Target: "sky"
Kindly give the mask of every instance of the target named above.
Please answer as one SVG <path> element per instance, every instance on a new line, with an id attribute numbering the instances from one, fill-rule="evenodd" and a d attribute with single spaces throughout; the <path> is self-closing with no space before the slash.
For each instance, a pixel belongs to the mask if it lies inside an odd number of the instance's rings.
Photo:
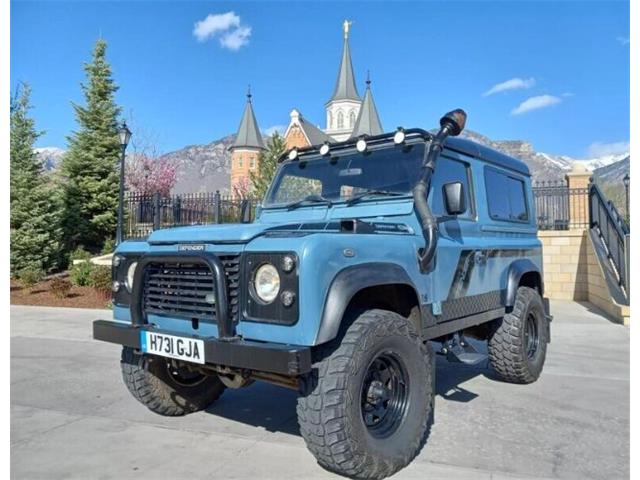
<path id="1" fill-rule="evenodd" d="M 497 140 L 528 140 L 540 152 L 584 158 L 629 150 L 629 3 L 624 1 L 514 1 L 435 2 L 223 2 L 131 1 L 109 2 L 11 1 L 11 91 L 22 80 L 32 85 L 33 112 L 38 130 L 45 130 L 37 145 L 66 148 L 67 136 L 77 127 L 71 102 L 82 103 L 83 63 L 89 61 L 94 42 L 101 37 L 108 42 L 107 57 L 119 88 L 116 99 L 127 119 L 163 153 L 189 145 L 208 143 L 234 132 L 240 123 L 247 85 L 251 85 L 255 115 L 263 132 L 287 126 L 291 108 L 297 108 L 310 122 L 325 127 L 324 105 L 333 92 L 342 49 L 342 21 L 351 20 L 350 48 L 359 92 L 363 95 L 367 69 L 371 72 L 372 91 L 385 131 L 394 130 L 397 126 L 435 128 L 442 113 L 461 106 L 468 114 L 467 128 Z"/>

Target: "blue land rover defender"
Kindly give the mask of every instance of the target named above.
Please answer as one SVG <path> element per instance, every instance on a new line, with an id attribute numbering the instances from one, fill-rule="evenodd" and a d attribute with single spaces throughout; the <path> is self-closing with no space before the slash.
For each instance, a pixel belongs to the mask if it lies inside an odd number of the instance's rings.
<path id="1" fill-rule="evenodd" d="M 479 340 L 487 341 L 488 361 L 499 377 L 513 383 L 533 383 L 541 373 L 550 336 L 548 308 L 543 298 L 542 251 L 537 235 L 529 171 L 525 163 L 456 136 L 465 127 L 466 113 L 457 109 L 442 117 L 438 134 L 414 128 L 291 151 L 284 156 L 254 223 L 185 227 L 156 231 L 145 240 L 120 243 L 113 260 L 113 319 L 94 322 L 94 338 L 122 345 L 121 368 L 125 384 L 136 399 L 159 415 L 181 415 L 204 409 L 217 400 L 226 388 L 240 388 L 257 379 L 299 390 L 297 412 L 301 434 L 318 462 L 329 470 L 354 478 L 385 478 L 407 465 L 418 453 L 428 434 L 434 402 L 435 353 L 443 354 L 450 361 L 473 364 L 487 359 L 472 346 Z"/>

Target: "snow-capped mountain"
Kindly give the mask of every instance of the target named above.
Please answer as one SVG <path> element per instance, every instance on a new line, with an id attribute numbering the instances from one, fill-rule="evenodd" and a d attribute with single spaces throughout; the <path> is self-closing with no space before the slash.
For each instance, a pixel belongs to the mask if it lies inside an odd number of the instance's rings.
<path id="1" fill-rule="evenodd" d="M 34 151 L 43 162 L 44 167 L 46 171 L 55 170 L 58 166 L 65 152 L 66 151 L 62 149 L 57 147 L 41 147 L 39 148 L 35 148 Z"/>
<path id="2" fill-rule="evenodd" d="M 600 177 L 602 182 L 607 182 L 614 178 L 619 179 L 629 170 L 629 153 L 584 159 L 577 159 L 564 155 L 554 155 L 536 151 L 530 142 L 519 140 L 493 140 L 472 130 L 466 130 L 461 136 L 487 146 L 524 161 L 530 168 L 534 181 L 543 180 L 562 180 L 576 162 L 580 162 Z M 178 163 L 178 180 L 172 193 L 188 193 L 220 191 L 224 193 L 230 191 L 230 164 L 231 155 L 228 149 L 235 139 L 235 135 L 229 135 L 206 144 L 191 145 L 175 151 L 164 154 L 163 157 L 172 159 Z M 47 170 L 56 169 L 65 150 L 55 147 L 36 148 L 37 153 L 44 159 Z"/>

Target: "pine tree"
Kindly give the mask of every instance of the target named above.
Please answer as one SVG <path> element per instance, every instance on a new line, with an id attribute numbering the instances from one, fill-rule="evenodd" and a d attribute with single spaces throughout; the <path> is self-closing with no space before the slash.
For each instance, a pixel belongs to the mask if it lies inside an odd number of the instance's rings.
<path id="1" fill-rule="evenodd" d="M 34 121 L 29 115 L 31 90 L 27 84 L 21 84 L 11 100 L 10 109 L 10 212 L 11 245 L 10 262 L 12 276 L 25 269 L 50 270 L 56 267 L 61 257 L 60 197 L 54 183 L 45 175 L 42 161 L 34 151 L 34 145 L 41 132 L 36 131 Z"/>
<path id="2" fill-rule="evenodd" d="M 117 119 L 121 109 L 115 104 L 114 95 L 118 88 L 112 78 L 111 69 L 105 58 L 107 43 L 101 39 L 96 42 L 91 63 L 85 64 L 84 69 L 87 75 L 87 83 L 82 85 L 86 106 L 73 104 L 78 124 L 80 128 L 69 137 L 69 148 L 62 161 L 62 173 L 65 178 L 65 213 L 64 226 L 68 249 L 81 244 L 91 249 L 98 249 L 105 239 L 113 237 L 117 222 L 117 210 L 119 183 L 118 166 L 120 148 L 117 133 Z"/>
<path id="3" fill-rule="evenodd" d="M 257 170 L 250 172 L 250 176 L 252 184 L 252 194 L 257 198 L 262 199 L 266 193 L 269 186 L 275 174 L 278 164 L 278 159 L 283 155 L 286 150 L 286 145 L 283 137 L 276 132 L 269 138 L 266 148 L 259 153 L 257 161 Z"/>

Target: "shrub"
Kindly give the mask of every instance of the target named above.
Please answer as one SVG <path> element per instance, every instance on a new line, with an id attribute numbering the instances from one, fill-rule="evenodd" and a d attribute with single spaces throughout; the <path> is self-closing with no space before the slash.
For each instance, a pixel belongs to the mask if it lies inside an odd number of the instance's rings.
<path id="1" fill-rule="evenodd" d="M 44 278 L 44 271 L 40 268 L 34 265 L 33 266 L 29 266 L 20 271 L 18 275 L 20 282 L 24 288 L 28 289 L 32 287 L 39 282 Z"/>
<path id="2" fill-rule="evenodd" d="M 91 254 L 85 250 L 81 245 L 77 249 L 70 253 L 69 258 L 72 263 L 73 261 L 74 260 L 88 260 L 91 258 Z"/>
<path id="3" fill-rule="evenodd" d="M 72 287 L 71 282 L 65 279 L 57 277 L 51 281 L 50 286 L 50 290 L 56 298 L 63 298 L 67 297 Z"/>
<path id="4" fill-rule="evenodd" d="M 94 265 L 88 261 L 84 261 L 72 266 L 70 270 L 70 275 L 72 284 L 79 286 L 88 286 L 90 283 L 90 277 L 94 269 Z"/>
<path id="5" fill-rule="evenodd" d="M 111 291 L 112 285 L 112 275 L 110 266 L 99 265 L 95 265 L 92 270 L 89 280 L 89 285 L 99 291 L 105 293 Z"/>
<path id="6" fill-rule="evenodd" d="M 105 255 L 113 253 L 115 251 L 116 245 L 115 239 L 109 238 L 105 240 L 103 247 L 101 251 L 101 254 Z"/>

